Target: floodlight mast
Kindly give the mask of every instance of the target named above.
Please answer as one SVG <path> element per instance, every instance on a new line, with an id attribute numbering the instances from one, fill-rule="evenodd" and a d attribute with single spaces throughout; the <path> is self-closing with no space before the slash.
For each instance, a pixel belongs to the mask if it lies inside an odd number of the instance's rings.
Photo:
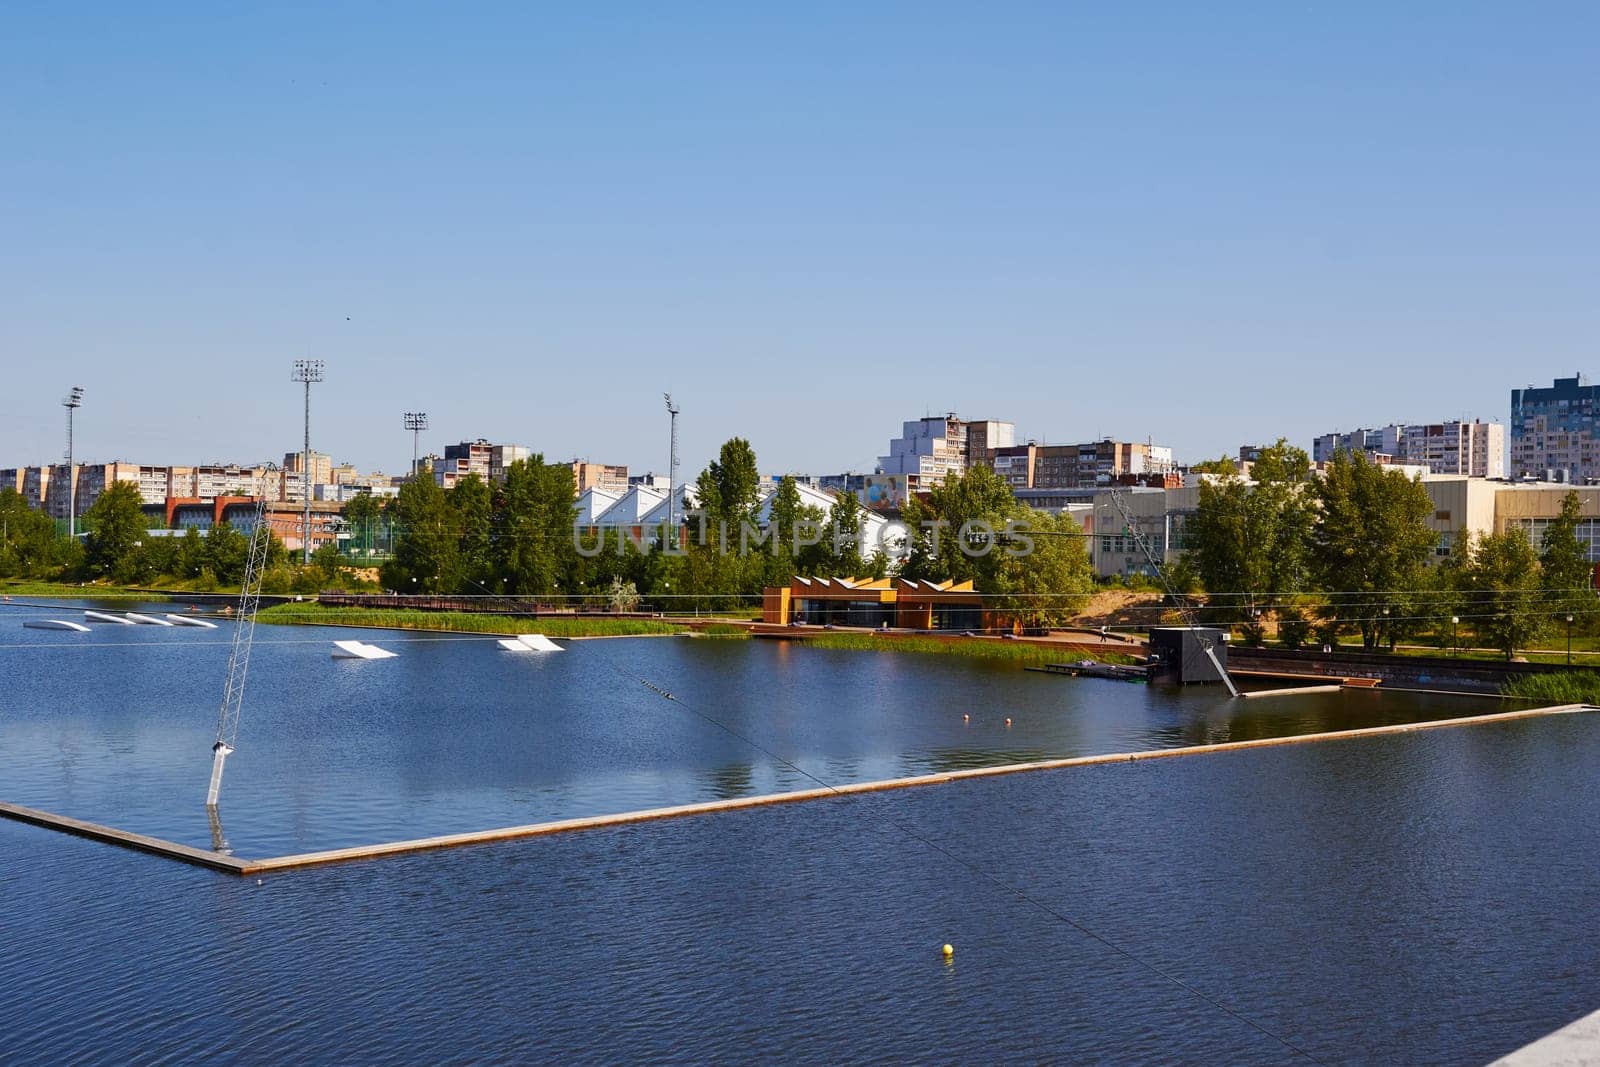
<path id="1" fill-rule="evenodd" d="M 311 554 L 311 451 L 309 429 L 311 384 L 323 381 L 325 364 L 323 360 L 295 360 L 293 364 L 292 381 L 304 383 L 305 392 L 304 409 L 304 446 L 301 465 L 303 504 L 302 548 L 304 564 L 309 565 Z"/>
<path id="2" fill-rule="evenodd" d="M 271 533 L 266 520 L 267 491 L 258 484 L 248 555 L 239 600 L 226 681 L 219 714 L 216 738 L 213 748 L 213 763 L 206 803 L 214 814 L 218 801 L 225 760 L 235 749 L 256 619 Z"/>
<path id="3" fill-rule="evenodd" d="M 67 446 L 66 457 L 69 503 L 69 540 L 75 540 L 76 495 L 76 482 L 74 462 L 74 413 L 81 405 L 84 390 L 78 386 L 73 386 L 62 402 L 67 414 Z"/>
<path id="4" fill-rule="evenodd" d="M 405 412 L 404 417 L 404 427 L 413 434 L 413 458 L 411 470 L 411 476 L 413 480 L 417 477 L 419 457 L 419 438 L 420 432 L 429 428 L 428 417 L 425 412 Z"/>
<path id="5" fill-rule="evenodd" d="M 671 549 L 676 547 L 678 532 L 678 525 L 675 506 L 679 488 L 678 483 L 679 455 L 677 421 L 679 410 L 674 404 L 670 393 L 663 393 L 670 420 L 671 428 L 669 462 L 669 483 L 667 515 L 666 548 Z"/>

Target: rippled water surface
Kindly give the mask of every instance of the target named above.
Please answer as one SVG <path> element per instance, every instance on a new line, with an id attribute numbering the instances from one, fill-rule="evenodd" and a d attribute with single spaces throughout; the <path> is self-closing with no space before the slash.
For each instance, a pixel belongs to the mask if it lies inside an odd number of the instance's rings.
<path id="1" fill-rule="evenodd" d="M 240 855 L 257 857 L 580 816 L 1017 761 L 1196 744 L 1501 710 L 1497 700 L 1358 691 L 1230 702 L 1217 687 L 1174 688 L 1051 676 L 957 656 L 830 651 L 779 642 L 673 638 L 573 641 L 559 654 L 511 654 L 484 637 L 263 626 L 258 628 L 237 752 L 228 762 L 221 811 L 228 844 Z M 212 843 L 203 800 L 231 631 L 97 625 L 88 635 L 23 629 L 24 616 L 82 617 L 80 611 L 13 606 L 0 614 L 0 798 L 203 847 Z M 384 661 L 333 660 L 331 642 L 348 636 L 384 645 L 400 654 Z M 666 701 L 644 683 L 677 697 Z"/>
<path id="2" fill-rule="evenodd" d="M 1097 766 L 654 823 L 240 880 L 16 824 L 1 823 L 0 1063 L 950 1063 L 1281 1064 L 1318 1061 L 1329 1064 L 1481 1064 L 1600 1005 L 1600 787 L 1600 718 L 1576 715 L 1349 741 Z"/>

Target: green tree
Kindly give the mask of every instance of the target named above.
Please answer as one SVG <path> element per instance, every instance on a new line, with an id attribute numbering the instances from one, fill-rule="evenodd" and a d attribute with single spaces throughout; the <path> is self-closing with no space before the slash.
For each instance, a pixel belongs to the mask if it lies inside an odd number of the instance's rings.
<path id="1" fill-rule="evenodd" d="M 1585 547 L 1576 535 L 1579 523 L 1583 521 L 1583 504 L 1577 492 L 1570 490 L 1564 495 L 1559 516 L 1548 525 L 1541 540 L 1539 559 L 1546 608 L 1553 619 L 1572 615 L 1581 633 L 1591 630 L 1594 624 L 1596 596 L 1593 586 L 1594 570 Z"/>
<path id="2" fill-rule="evenodd" d="M 733 607 L 750 595 L 758 595 L 767 574 L 767 553 L 741 554 L 741 534 L 745 529 L 755 530 L 760 496 L 760 482 L 756 457 L 748 441 L 732 437 L 721 446 L 717 460 L 711 462 L 696 480 L 697 505 L 691 517 L 687 549 L 679 570 L 682 586 L 681 592 L 695 597 L 690 606 L 700 609 Z"/>
<path id="3" fill-rule="evenodd" d="M 569 465 L 546 465 L 542 455 L 536 454 L 528 460 L 514 462 L 507 470 L 503 491 L 496 496 L 497 506 L 493 519 L 498 570 L 508 592 L 520 595 L 547 596 L 580 592 L 575 583 L 579 573 L 572 535 L 577 514 L 575 485 Z"/>
<path id="4" fill-rule="evenodd" d="M 250 539 L 243 533 L 233 528 L 227 521 L 213 525 L 206 536 L 204 551 L 207 569 L 214 575 L 217 582 L 225 586 L 233 586 L 242 584 L 250 547 Z"/>
<path id="5" fill-rule="evenodd" d="M 1371 649 L 1391 638 L 1391 621 L 1407 613 L 1396 611 L 1410 594 L 1427 586 L 1426 564 L 1438 536 L 1426 526 L 1434 507 L 1421 482 L 1371 462 L 1363 453 L 1337 452 L 1314 487 L 1319 509 L 1312 527 L 1310 569 L 1329 596 L 1326 623 L 1335 631 L 1352 626 L 1361 633 L 1364 648 Z"/>
<path id="6" fill-rule="evenodd" d="M 1238 467 L 1234 460 L 1226 455 L 1217 458 L 1205 460 L 1192 464 L 1189 469 L 1194 473 L 1200 473 L 1227 476 L 1238 473 Z"/>
<path id="7" fill-rule="evenodd" d="M 155 536 L 148 528 L 143 538 L 143 554 L 145 568 L 150 576 L 175 576 L 178 571 L 178 559 L 180 544 L 177 538 L 166 536 Z"/>
<path id="8" fill-rule="evenodd" d="M 192 580 L 199 577 L 206 566 L 204 541 L 197 527 L 189 526 L 180 540 L 175 564 L 175 575 L 181 579 Z"/>
<path id="9" fill-rule="evenodd" d="M 1201 482 L 1196 513 L 1185 521 L 1183 532 L 1187 555 L 1209 597 L 1210 612 L 1228 622 L 1242 620 L 1255 626 L 1255 612 L 1276 607 L 1288 596 L 1303 590 L 1307 578 L 1308 554 L 1314 515 L 1310 462 L 1305 452 L 1282 439 L 1265 449 L 1252 469 L 1253 482 L 1247 482 L 1231 469 L 1215 480 Z"/>
<path id="10" fill-rule="evenodd" d="M 449 505 L 455 514 L 460 532 L 459 556 L 461 577 L 468 587 L 458 591 L 476 594 L 494 591 L 498 568 L 494 540 L 494 495 L 487 483 L 474 472 L 460 479 L 446 494 Z"/>
<path id="11" fill-rule="evenodd" d="M 930 492 L 926 502 L 911 500 L 903 510 L 902 519 L 910 531 L 911 541 L 902 574 L 910 579 L 972 581 L 978 590 L 988 592 L 998 591 L 1000 570 L 1004 554 L 999 538 L 1008 522 L 1025 520 L 1028 510 L 1016 501 L 1008 483 L 986 466 L 974 466 L 959 477 L 949 478 Z"/>
<path id="12" fill-rule="evenodd" d="M 883 577 L 878 568 L 886 566 L 886 559 L 873 559 L 874 549 L 863 544 L 862 522 L 864 510 L 855 494 L 842 490 L 836 496 L 824 520 L 823 540 L 816 546 L 803 551 L 800 562 L 802 574 L 830 577 Z"/>
<path id="13" fill-rule="evenodd" d="M 312 554 L 310 570 L 318 588 L 333 588 L 341 585 L 346 561 L 336 541 L 330 541 L 318 547 Z"/>
<path id="14" fill-rule="evenodd" d="M 393 556 L 381 569 L 381 580 L 385 588 L 404 593 L 438 594 L 456 591 L 460 584 L 460 533 L 458 516 L 450 506 L 444 492 L 435 482 L 430 468 L 424 467 L 418 476 L 402 486 L 396 499 L 395 508 L 399 529 Z"/>
<path id="15" fill-rule="evenodd" d="M 1061 626 L 1083 610 L 1095 585 L 1095 576 L 1088 555 L 1082 528 L 1070 515 L 1055 516 L 1034 510 L 1026 516 L 1026 527 L 1017 527 L 1011 539 L 1020 543 L 1016 547 L 1029 549 L 1025 554 L 1002 553 L 995 581 L 1000 605 L 1027 627 Z"/>
<path id="16" fill-rule="evenodd" d="M 1527 646 L 1547 628 L 1549 621 L 1541 602 L 1541 579 L 1538 557 L 1525 531 L 1512 527 L 1503 533 L 1484 536 L 1473 548 L 1471 562 L 1465 572 L 1468 608 L 1473 627 L 1480 639 L 1503 652 L 1509 661 L 1517 648 Z"/>
<path id="17" fill-rule="evenodd" d="M 103 490 L 82 518 L 87 533 L 85 539 L 85 571 L 89 577 L 108 577 L 115 581 L 126 583 L 140 580 L 143 572 L 142 543 L 147 529 L 138 488 L 130 482 L 117 482 Z"/>
<path id="18" fill-rule="evenodd" d="M 364 557 L 370 555 L 376 543 L 382 512 L 380 505 L 370 492 L 360 492 L 345 503 L 342 515 L 351 533 L 349 544 L 352 554 Z"/>
<path id="19" fill-rule="evenodd" d="M 53 572 L 63 554 L 53 523 L 44 513 L 29 508 L 24 497 L 11 488 L 2 488 L 0 492 L 0 577 L 43 577 Z"/>

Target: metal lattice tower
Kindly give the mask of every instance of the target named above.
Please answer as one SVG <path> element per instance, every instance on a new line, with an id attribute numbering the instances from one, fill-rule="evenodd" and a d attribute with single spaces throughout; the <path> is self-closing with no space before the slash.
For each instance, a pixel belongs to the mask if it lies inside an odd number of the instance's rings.
<path id="1" fill-rule="evenodd" d="M 267 494 L 258 488 L 254 522 L 238 606 L 237 617 L 213 751 L 214 757 L 206 804 L 214 810 L 218 801 L 225 759 L 235 749 L 262 583 L 266 568 L 266 555 L 272 537 L 265 515 Z"/>
<path id="2" fill-rule="evenodd" d="M 1214 645 L 1210 638 L 1201 633 L 1198 618 L 1188 600 L 1188 596 L 1175 590 L 1167 576 L 1163 560 L 1158 558 L 1148 540 L 1141 531 L 1119 489 L 1111 488 L 1110 493 L 1112 501 L 1123 521 L 1126 529 L 1145 556 L 1169 597 L 1175 601 L 1186 626 L 1192 630 L 1202 652 L 1210 660 L 1232 696 L 1237 697 L 1241 694 L 1216 655 Z"/>
<path id="3" fill-rule="evenodd" d="M 679 458 L 677 420 L 679 409 L 674 405 L 671 394 L 663 394 L 669 414 L 671 426 L 671 437 L 669 459 L 669 485 L 667 519 L 667 545 L 669 549 L 676 546 L 678 531 L 678 524 L 675 509 L 679 488 L 678 482 Z"/>

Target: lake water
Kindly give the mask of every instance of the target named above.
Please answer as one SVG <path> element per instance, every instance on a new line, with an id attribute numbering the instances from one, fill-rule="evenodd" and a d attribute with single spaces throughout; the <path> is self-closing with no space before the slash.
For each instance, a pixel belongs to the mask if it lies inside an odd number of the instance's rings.
<path id="1" fill-rule="evenodd" d="M 1279 1038 L 1329 1064 L 1481 1064 L 1600 1005 L 1600 787 L 1600 719 L 1566 716 L 1496 725 L 1035 774 L 624 827 L 282 874 L 258 884 L 20 825 L 1 822 L 0 1063 L 955 1063 L 1276 1064 L 1303 1062 Z"/>
<path id="2" fill-rule="evenodd" d="M 979 766 L 1338 729 L 1500 710 L 1507 705 L 1491 699 L 1354 691 L 1239 702 L 1215 687 L 1166 687 L 1052 676 L 957 656 L 834 651 L 781 642 L 675 638 L 572 641 L 561 653 L 512 655 L 485 637 L 259 626 L 236 754 L 228 760 L 220 810 L 228 841 L 239 856 L 258 857 Z M 78 616 L 17 605 L 0 614 L 0 798 L 207 848 L 212 834 L 203 802 L 231 631 L 101 625 L 84 634 L 23 629 L 24 615 Z M 331 642 L 350 636 L 400 653 L 383 661 L 332 660 Z"/>
<path id="3" fill-rule="evenodd" d="M 1600 1006 L 1600 717 L 1579 714 L 1373 738 L 1084 767 L 665 821 L 240 879 L 0 820 L 0 1063 L 750 1063 L 1481 1064 Z M 1370 694 L 1228 702 L 1218 693 L 1043 676 L 951 657 L 837 653 L 767 643 L 672 639 L 578 642 L 550 657 L 510 655 L 487 644 L 361 633 L 402 655 L 371 664 L 327 659 L 333 632 L 262 628 L 241 740 L 223 793 L 230 834 L 245 855 L 807 786 L 777 755 L 835 782 L 1034 757 L 1155 747 L 1497 708 L 1498 703 Z M 206 844 L 202 799 L 227 634 L 126 629 L 76 636 L 14 629 L 0 644 L 0 796 Z M 750 737 L 772 756 L 701 718 L 703 713 Z M 653 696 L 639 677 L 681 696 L 682 705 Z"/>

